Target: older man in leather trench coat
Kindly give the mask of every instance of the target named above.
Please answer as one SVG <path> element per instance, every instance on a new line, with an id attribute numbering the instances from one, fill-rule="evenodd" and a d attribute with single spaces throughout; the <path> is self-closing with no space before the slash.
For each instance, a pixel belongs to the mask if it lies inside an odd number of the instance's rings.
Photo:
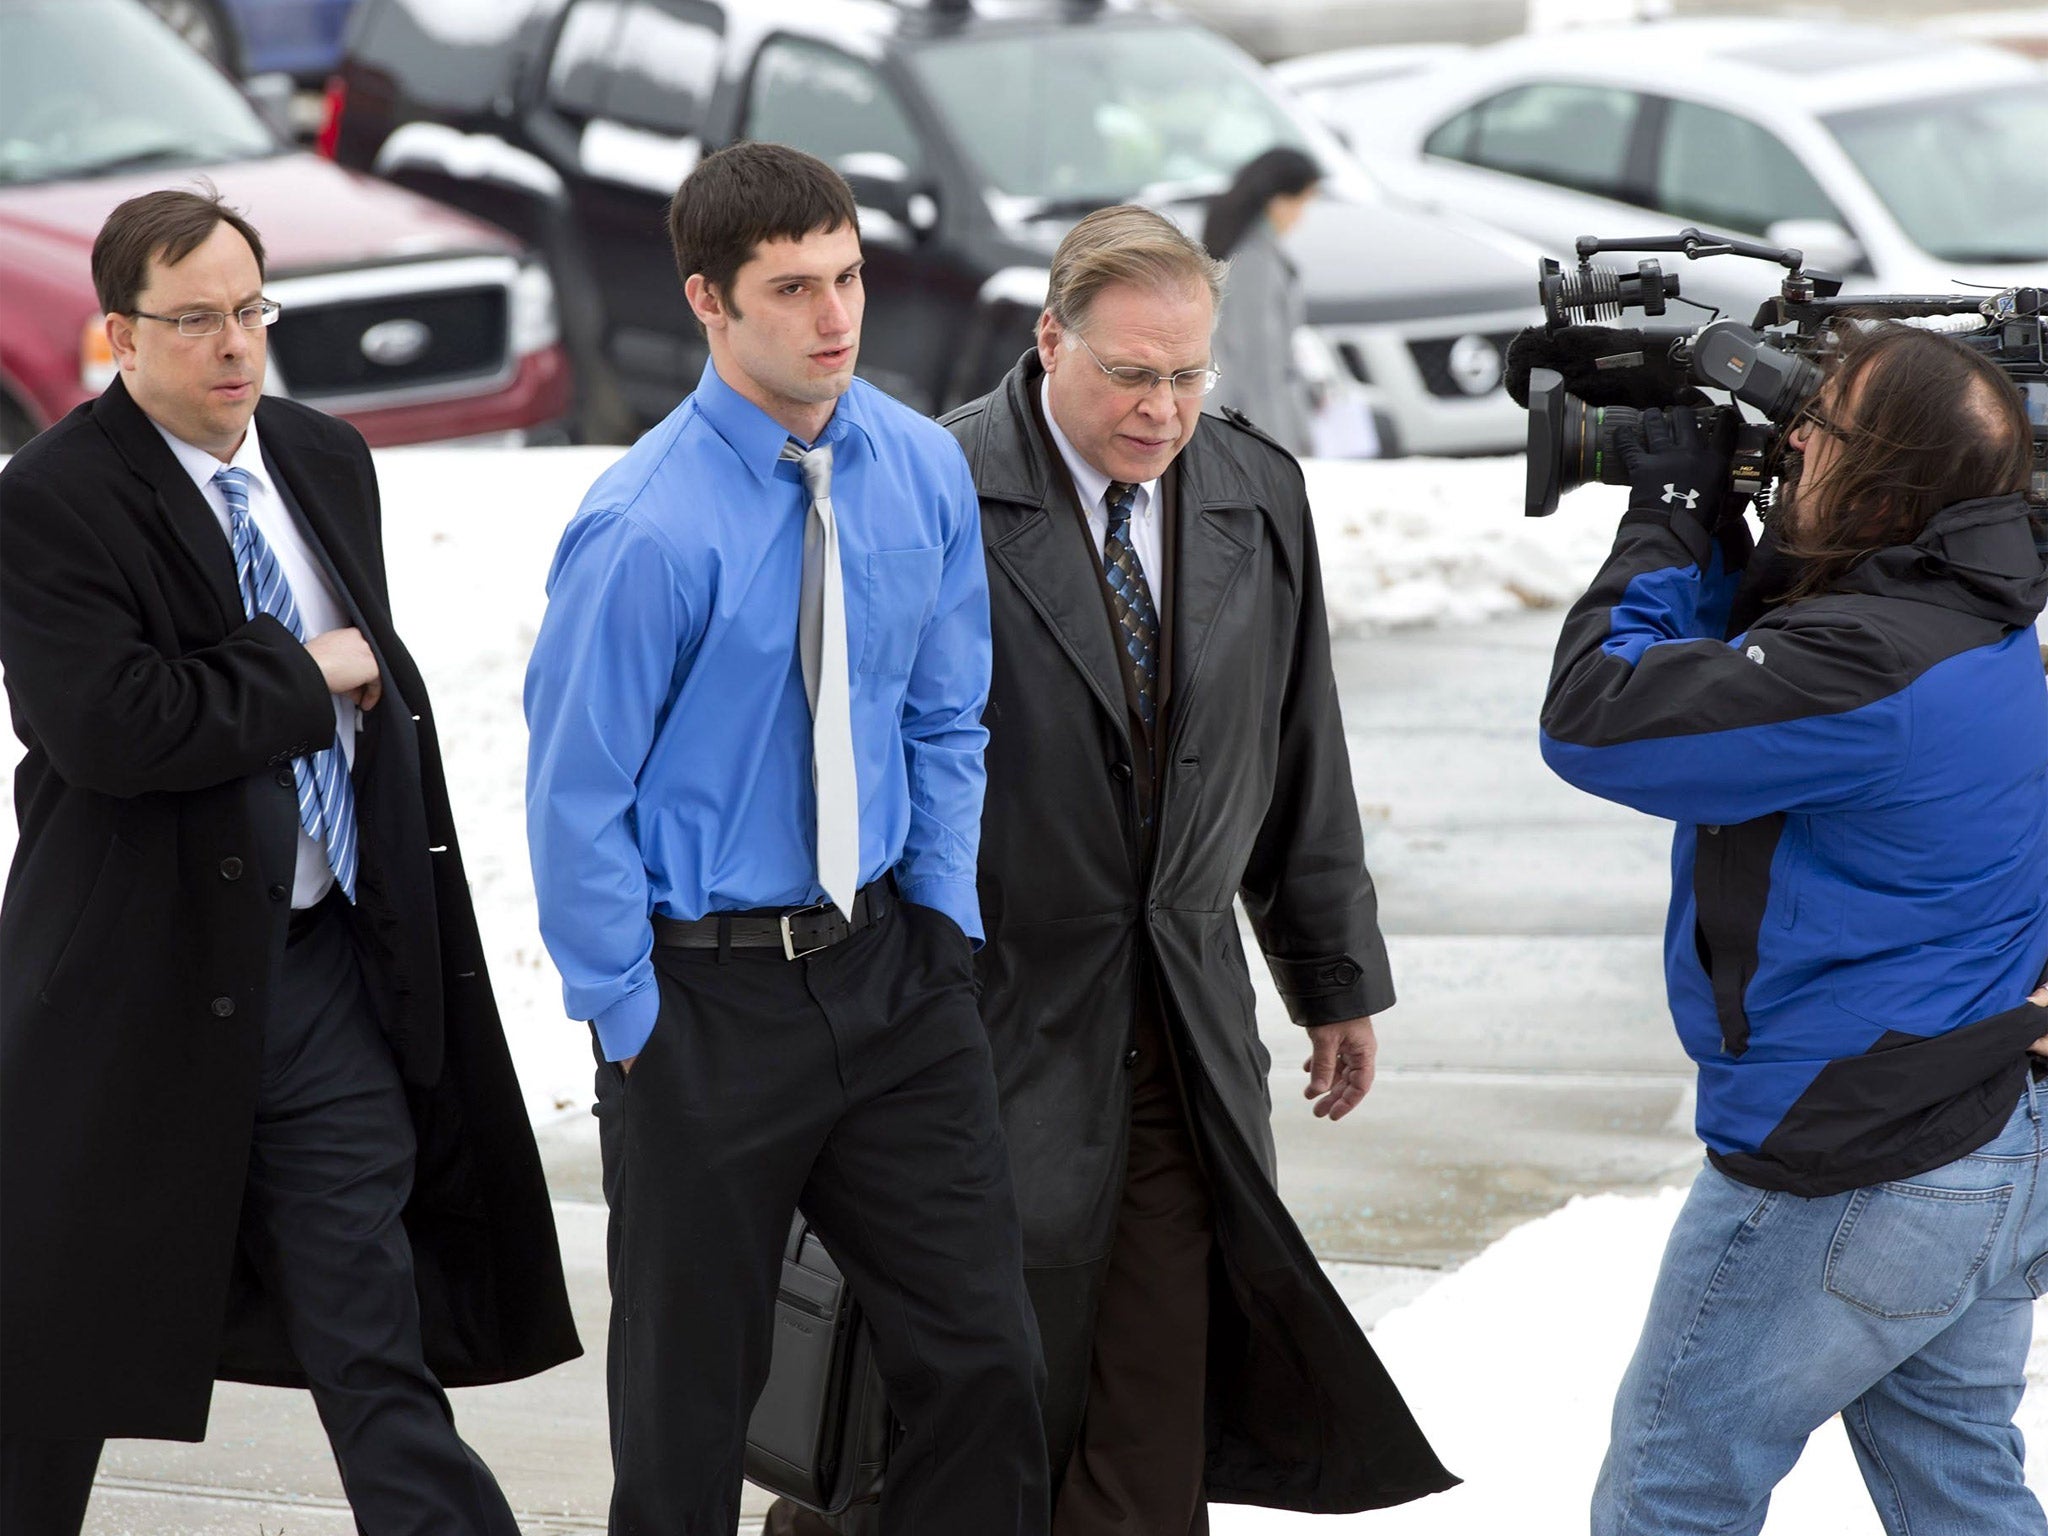
<path id="1" fill-rule="evenodd" d="M 1315 1112 L 1341 1118 L 1371 1085 L 1374 1014 L 1394 1001 L 1338 712 L 1316 548 L 1300 467 L 1244 417 L 1202 415 L 1218 272 L 1206 253 L 1155 213 L 1123 206 L 1082 219 L 1057 253 L 1037 341 L 996 391 L 945 418 L 966 452 L 981 499 L 995 650 L 978 889 L 988 938 L 977 962 L 1049 1380 L 1045 1407 L 1058 1536 L 1200 1533 L 1211 1499 L 1325 1513 L 1391 1506 L 1453 1485 L 1276 1195 L 1267 1074 L 1233 903 L 1241 896 L 1290 1014 L 1308 1033 Z M 769 1530 L 816 1529 L 782 1513 Z"/>

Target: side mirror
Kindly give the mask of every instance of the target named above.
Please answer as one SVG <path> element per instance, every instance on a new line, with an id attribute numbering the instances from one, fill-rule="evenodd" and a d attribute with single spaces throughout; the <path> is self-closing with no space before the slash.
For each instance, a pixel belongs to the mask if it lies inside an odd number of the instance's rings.
<path id="1" fill-rule="evenodd" d="M 852 191 L 861 216 L 862 237 L 884 244 L 907 245 L 923 240 L 938 225 L 938 204 L 930 192 L 914 184 L 911 169 L 895 155 L 878 151 L 862 151 L 840 156 L 835 164 Z"/>
<path id="2" fill-rule="evenodd" d="M 296 138 L 296 129 L 292 119 L 292 104 L 297 89 L 291 75 L 281 72 L 268 72 L 250 77 L 239 83 L 242 93 L 263 119 L 287 142 Z"/>
<path id="3" fill-rule="evenodd" d="M 1832 220 L 1799 218 L 1774 221 L 1765 231 L 1765 241 L 1775 246 L 1799 249 L 1804 255 L 1806 268 L 1836 274 L 1868 270 L 1864 251 L 1859 241 L 1840 224 Z"/>

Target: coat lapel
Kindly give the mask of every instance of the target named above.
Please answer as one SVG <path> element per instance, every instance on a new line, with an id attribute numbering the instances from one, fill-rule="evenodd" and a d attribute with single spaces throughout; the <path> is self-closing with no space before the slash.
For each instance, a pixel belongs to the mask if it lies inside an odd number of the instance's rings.
<path id="1" fill-rule="evenodd" d="M 346 536 L 333 502 L 337 489 L 355 483 L 355 467 L 345 456 L 304 441 L 291 432 L 284 417 L 265 415 L 259 422 L 267 466 L 287 490 L 288 499 L 303 520 L 310 545 L 352 621 L 369 637 L 374 629 L 361 605 L 360 594 L 375 591 L 352 543 Z"/>
<path id="2" fill-rule="evenodd" d="M 247 621 L 236 577 L 233 554 L 213 510 L 148 417 L 130 397 L 118 376 L 95 404 L 93 417 L 132 471 L 151 486 L 169 529 L 218 607 L 224 631 L 233 631 Z"/>
<path id="3" fill-rule="evenodd" d="M 1056 514 L 1042 507 L 1015 509 L 1014 526 L 988 544 L 988 554 L 1006 572 L 1053 633 L 1121 737 L 1128 738 L 1128 716 L 1122 674 L 1117 661 L 1100 591 L 1072 530 L 1061 526 Z"/>
<path id="4" fill-rule="evenodd" d="M 1178 545 L 1174 566 L 1171 616 L 1174 660 L 1173 701 L 1167 724 L 1168 752 L 1179 739 L 1197 692 L 1206 655 L 1219 618 L 1256 547 L 1260 511 L 1249 487 L 1219 458 L 1206 451 L 1204 435 L 1218 429 L 1203 422 L 1178 460 Z"/>
<path id="5" fill-rule="evenodd" d="M 376 617 L 366 610 L 359 594 L 374 591 L 351 543 L 344 533 L 333 499 L 337 487 L 354 484 L 356 468 L 346 456 L 304 442 L 289 433 L 286 423 L 269 417 L 260 422 L 265 462 L 281 488 L 284 500 L 301 521 L 309 546 L 351 622 L 366 637 L 383 676 L 384 697 L 377 708 L 360 716 L 352 777 L 359 783 L 366 779 L 387 731 L 409 729 L 409 710 L 388 658 L 384 633 Z"/>
<path id="6" fill-rule="evenodd" d="M 1085 546 L 1065 521 L 1071 514 L 1072 495 L 1059 493 L 1025 389 L 1035 389 L 1038 375 L 1029 368 L 1015 369 L 993 402 L 983 449 L 974 468 L 985 512 L 984 540 L 987 557 L 1013 581 L 1079 672 L 1119 738 L 1129 744 L 1129 724 L 1124 681 L 1115 652 L 1098 575 L 1084 558 Z"/>

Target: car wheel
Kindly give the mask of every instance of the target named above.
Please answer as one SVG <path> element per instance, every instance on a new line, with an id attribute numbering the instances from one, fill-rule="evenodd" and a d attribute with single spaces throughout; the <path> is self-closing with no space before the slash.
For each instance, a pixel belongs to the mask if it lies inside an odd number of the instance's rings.
<path id="1" fill-rule="evenodd" d="M 223 71 L 236 78 L 240 76 L 239 48 L 233 31 L 215 0 L 145 0 L 150 9 L 188 43 Z"/>
<path id="2" fill-rule="evenodd" d="M 12 454 L 24 446 L 36 434 L 37 429 L 25 410 L 9 395 L 0 392 L 0 455 Z"/>

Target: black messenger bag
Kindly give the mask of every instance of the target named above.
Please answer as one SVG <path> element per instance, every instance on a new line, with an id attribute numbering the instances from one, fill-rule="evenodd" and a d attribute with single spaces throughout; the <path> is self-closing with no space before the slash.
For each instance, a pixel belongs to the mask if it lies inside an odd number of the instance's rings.
<path id="1" fill-rule="evenodd" d="M 835 1514 L 878 1499 L 894 1430 L 859 1303 L 822 1243 L 799 1213 L 790 1226 L 775 1309 L 769 1374 L 751 1415 L 745 1444 L 744 1477 L 755 1485 L 819 1512 Z"/>

